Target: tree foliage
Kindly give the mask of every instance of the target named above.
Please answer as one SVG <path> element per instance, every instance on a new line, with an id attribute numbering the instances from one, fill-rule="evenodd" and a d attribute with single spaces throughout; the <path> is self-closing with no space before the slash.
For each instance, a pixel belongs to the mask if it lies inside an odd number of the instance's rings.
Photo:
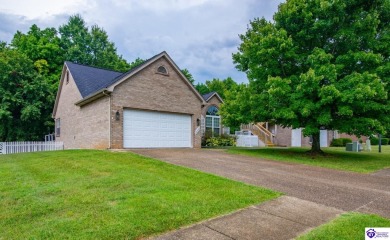
<path id="1" fill-rule="evenodd" d="M 44 80 L 49 84 L 52 91 L 55 92 L 58 86 L 58 81 L 64 60 L 64 50 L 60 46 L 60 39 L 57 30 L 54 28 L 48 28 L 41 30 L 35 23 L 25 35 L 19 31 L 15 34 L 10 44 L 12 48 L 25 55 L 32 61 L 40 75 L 44 76 Z"/>
<path id="2" fill-rule="evenodd" d="M 221 105 L 220 114 L 222 117 L 222 121 L 225 126 L 229 126 L 233 130 L 239 130 L 242 123 L 247 123 L 251 121 L 251 105 L 247 104 L 250 100 L 251 94 L 249 88 L 244 84 L 242 83 L 237 85 L 225 92 L 224 99 L 224 103 Z"/>
<path id="3" fill-rule="evenodd" d="M 129 70 L 138 66 L 144 63 L 146 61 L 142 59 L 138 57 L 139 58 L 137 58 L 132 62 L 129 64 L 129 69 L 127 70 Z"/>
<path id="4" fill-rule="evenodd" d="M 0 42 L 0 94 L 2 101 L 0 108 L 0 141 L 29 140 L 42 140 L 44 135 L 53 131 L 53 122 L 51 114 L 64 61 L 71 61 L 82 64 L 111 69 L 124 72 L 143 63 L 142 59 L 138 58 L 133 62 L 129 64 L 118 54 L 113 42 L 109 41 L 107 33 L 96 25 L 89 28 L 79 14 L 70 17 L 68 22 L 57 29 L 53 28 L 40 29 L 36 24 L 32 25 L 27 33 L 17 31 L 9 46 L 4 42 Z"/>
<path id="5" fill-rule="evenodd" d="M 195 88 L 202 94 L 206 94 L 214 91 L 218 93 L 221 97 L 223 99 L 224 99 L 226 94 L 237 86 L 237 83 L 230 77 L 227 78 L 222 80 L 221 80 L 217 78 L 211 79 L 213 80 L 208 80 L 207 79 L 205 83 L 199 83 L 195 85 Z"/>
<path id="6" fill-rule="evenodd" d="M 186 69 L 182 69 L 181 71 L 184 76 L 190 81 L 193 86 L 195 81 L 195 80 L 192 75 L 189 71 L 189 70 L 185 68 Z"/>
<path id="7" fill-rule="evenodd" d="M 270 22 L 264 19 L 255 19 L 251 21 L 246 33 L 240 36 L 242 42 L 237 53 L 232 55 L 238 69 L 246 73 L 250 82 L 251 96 L 248 102 L 252 109 L 251 121 L 267 121 L 272 120 L 283 126 L 297 128 L 302 127 L 305 136 L 313 135 L 312 152 L 320 152 L 319 141 L 319 129 L 339 130 L 350 134 L 367 135 L 374 133 L 384 133 L 390 124 L 390 108 L 388 95 L 390 87 L 390 2 L 386 0 L 365 1 L 361 0 L 337 0 L 333 1 L 315 0 L 288 0 L 279 6 L 279 10 L 274 16 L 274 21 Z"/>
<path id="8" fill-rule="evenodd" d="M 92 26 L 90 30 L 87 26 L 85 22 L 80 15 L 75 15 L 70 17 L 68 23 L 59 27 L 60 39 L 60 46 L 65 52 L 64 58 L 69 61 L 93 66 L 106 68 L 118 71 L 125 71 L 129 70 L 130 66 L 121 56 L 117 54 L 117 50 L 114 43 L 109 41 L 107 33 L 101 28 L 96 25 Z"/>
<path id="9" fill-rule="evenodd" d="M 53 103 L 53 94 L 50 93 L 51 88 L 47 81 L 44 80 L 43 76 L 39 74 L 37 69 L 33 62 L 25 55 L 15 50 L 8 47 L 0 48 L 0 97 L 2 95 L 0 109 L 0 141 L 27 140 L 38 140 L 42 135 L 42 131 L 49 132 L 51 124 L 50 119 L 46 116 L 49 116 L 52 110 L 52 106 L 46 103 Z"/>

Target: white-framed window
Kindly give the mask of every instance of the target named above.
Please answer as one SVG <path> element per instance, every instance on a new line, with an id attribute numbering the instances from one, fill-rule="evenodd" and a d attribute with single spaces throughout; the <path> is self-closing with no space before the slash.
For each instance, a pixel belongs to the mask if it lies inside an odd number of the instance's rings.
<path id="1" fill-rule="evenodd" d="M 221 126 L 219 112 L 218 108 L 215 106 L 211 106 L 207 109 L 206 118 L 206 122 L 205 126 L 206 130 L 206 134 L 208 134 L 211 136 L 219 136 L 221 132 Z"/>
<path id="2" fill-rule="evenodd" d="M 55 121 L 55 129 L 56 137 L 60 137 L 60 118 L 57 118 Z"/>

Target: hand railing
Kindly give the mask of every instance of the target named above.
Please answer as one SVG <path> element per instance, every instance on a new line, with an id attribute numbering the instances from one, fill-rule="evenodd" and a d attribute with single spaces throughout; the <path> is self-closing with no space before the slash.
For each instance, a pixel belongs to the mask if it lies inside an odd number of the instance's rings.
<path id="1" fill-rule="evenodd" d="M 273 142 L 274 134 L 267 129 L 263 126 L 263 123 L 257 123 L 255 124 L 242 124 L 241 127 L 242 130 L 248 130 L 252 132 L 253 134 L 257 135 L 262 142 L 267 145 L 272 144 L 273 144 Z"/>

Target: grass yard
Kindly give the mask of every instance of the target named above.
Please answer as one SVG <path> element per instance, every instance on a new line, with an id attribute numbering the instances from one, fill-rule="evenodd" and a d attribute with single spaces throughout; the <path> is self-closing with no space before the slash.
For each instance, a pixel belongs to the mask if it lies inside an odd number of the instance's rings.
<path id="1" fill-rule="evenodd" d="M 365 227 L 390 227 L 390 220 L 381 217 L 376 215 L 371 215 L 351 212 L 342 215 L 330 222 L 320 226 L 305 234 L 297 238 L 299 240 L 330 240 L 339 239 L 348 240 L 365 239 Z"/>
<path id="2" fill-rule="evenodd" d="M 279 193 L 192 170 L 129 153 L 115 153 L 106 151 L 86 150 L 70 150 L 64 151 L 31 153 L 8 155 L 0 155 L 0 239 L 135 239 L 160 233 L 222 214 L 278 197 Z"/>
<path id="3" fill-rule="evenodd" d="M 258 149 L 242 148 L 233 148 L 226 150 L 230 153 L 258 157 L 264 159 L 281 161 L 298 163 L 322 167 L 355 172 L 364 173 L 369 173 L 386 168 L 390 168 L 390 145 L 382 146 L 382 153 L 378 153 L 378 146 L 373 146 L 371 152 L 346 152 L 344 147 L 335 148 L 337 147 L 322 148 L 326 154 L 325 156 L 317 156 L 313 157 L 305 153 L 309 148 L 262 148 Z"/>

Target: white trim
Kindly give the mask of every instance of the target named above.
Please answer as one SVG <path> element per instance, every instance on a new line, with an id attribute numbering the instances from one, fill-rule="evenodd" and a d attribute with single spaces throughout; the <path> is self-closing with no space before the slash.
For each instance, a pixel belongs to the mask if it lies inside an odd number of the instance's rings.
<path id="1" fill-rule="evenodd" d="M 208 117 L 211 118 L 211 123 L 212 127 L 211 125 L 212 134 L 214 137 L 214 128 L 216 128 L 214 124 L 216 122 L 215 119 L 218 119 L 219 132 L 218 135 L 221 135 L 221 127 L 222 129 L 221 122 L 221 118 L 220 116 L 210 115 L 206 115 L 206 119 L 205 128 L 207 132 L 207 119 Z"/>
<path id="2" fill-rule="evenodd" d="M 75 105 L 81 107 L 100 98 L 104 96 L 109 96 L 104 92 L 110 93 L 112 93 L 105 88 L 101 90 L 97 92 L 96 92 L 93 94 L 89 95 L 86 97 L 76 102 Z"/>

